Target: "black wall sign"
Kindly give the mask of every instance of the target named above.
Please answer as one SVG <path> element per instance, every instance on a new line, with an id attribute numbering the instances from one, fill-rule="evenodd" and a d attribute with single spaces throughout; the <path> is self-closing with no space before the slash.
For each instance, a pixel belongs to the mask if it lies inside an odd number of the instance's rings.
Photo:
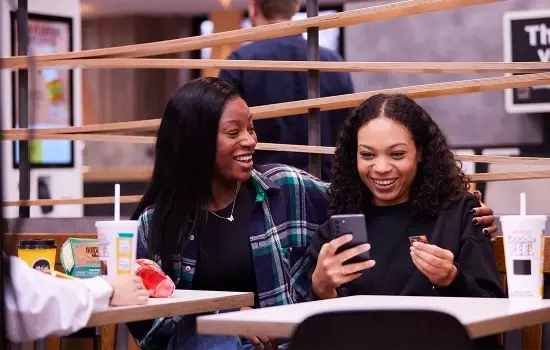
<path id="1" fill-rule="evenodd" d="M 517 11 L 505 13 L 503 18 L 504 40 L 504 60 L 507 62 L 550 62 L 550 9 L 543 10 Z M 508 113 L 539 113 L 550 112 L 550 85 L 536 86 L 524 88 L 508 89 L 505 92 L 505 106 Z"/>

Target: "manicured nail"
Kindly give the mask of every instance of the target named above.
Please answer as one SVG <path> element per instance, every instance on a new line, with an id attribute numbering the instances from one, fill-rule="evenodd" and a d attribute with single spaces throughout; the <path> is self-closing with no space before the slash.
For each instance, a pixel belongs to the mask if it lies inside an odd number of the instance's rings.
<path id="1" fill-rule="evenodd" d="M 483 233 L 487 235 L 488 233 L 489 235 L 489 232 L 487 228 L 484 228 L 482 231 Z"/>
<path id="2" fill-rule="evenodd" d="M 476 190 L 475 189 L 474 194 L 480 194 L 482 193 L 478 190 Z"/>
<path id="3" fill-rule="evenodd" d="M 476 209 L 474 208 L 470 210 L 470 213 L 476 213 Z"/>
<path id="4" fill-rule="evenodd" d="M 472 221 L 474 225 L 478 223 L 478 219 L 476 218 L 475 217 Z"/>

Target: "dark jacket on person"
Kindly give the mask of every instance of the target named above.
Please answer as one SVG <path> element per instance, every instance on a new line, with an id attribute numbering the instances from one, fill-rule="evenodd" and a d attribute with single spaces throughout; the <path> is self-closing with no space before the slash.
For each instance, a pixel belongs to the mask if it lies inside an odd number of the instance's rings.
<path id="1" fill-rule="evenodd" d="M 452 203 L 436 217 L 424 219 L 411 216 L 411 202 L 382 207 L 369 206 L 365 212 L 367 224 L 368 240 L 371 246 L 370 258 L 376 261 L 376 265 L 365 272 L 363 276 L 338 289 L 339 296 L 376 294 L 383 295 L 433 296 L 473 297 L 505 297 L 490 238 L 483 234 L 481 227 L 474 225 L 472 221 L 474 217 L 470 210 L 481 205 L 471 193 L 465 193 L 460 200 Z M 452 251 L 458 271 L 457 277 L 449 286 L 442 288 L 433 285 L 427 277 L 414 266 L 410 254 L 410 237 L 425 235 L 429 244 Z M 316 262 L 321 246 L 334 238 L 328 221 L 321 225 L 312 239 L 308 254 L 312 260 Z"/>
<path id="2" fill-rule="evenodd" d="M 450 297 L 473 297 L 500 298 L 505 297 L 490 238 L 483 234 L 481 227 L 474 225 L 472 209 L 481 205 L 471 193 L 465 192 L 464 196 L 444 210 L 436 217 L 423 219 L 411 216 L 411 202 L 385 207 L 368 206 L 364 213 L 366 218 L 368 239 L 371 246 L 369 258 L 376 261 L 375 266 L 368 270 L 359 278 L 337 289 L 338 296 L 365 295 L 437 296 Z M 425 235 L 429 243 L 452 252 L 458 273 L 455 280 L 448 287 L 439 287 L 433 284 L 412 262 L 409 237 Z M 337 237 L 332 234 L 329 220 L 319 227 L 310 244 L 308 251 L 311 278 L 322 245 Z M 476 349 L 503 349 L 494 335 L 475 340 Z M 313 298 L 318 298 L 312 291 Z"/>

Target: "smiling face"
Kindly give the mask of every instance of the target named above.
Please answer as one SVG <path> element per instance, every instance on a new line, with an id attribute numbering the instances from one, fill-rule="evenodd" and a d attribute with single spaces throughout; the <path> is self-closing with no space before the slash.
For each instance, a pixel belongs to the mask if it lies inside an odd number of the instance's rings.
<path id="1" fill-rule="evenodd" d="M 411 134 L 402 124 L 385 117 L 378 117 L 361 126 L 358 131 L 357 138 L 358 142 L 357 157 L 357 168 L 359 175 L 373 195 L 373 204 L 380 206 L 395 205 L 409 200 L 411 187 L 416 175 L 418 161 L 420 157 L 420 153 L 417 149 Z"/>
<path id="2" fill-rule="evenodd" d="M 230 182 L 235 181 L 244 182 L 248 180 L 251 175 L 253 164 L 252 157 L 257 141 L 257 137 L 253 127 L 252 116 L 247 105 L 242 98 L 234 98 L 226 103 L 221 117 L 219 121 L 217 141 L 216 164 L 216 177 L 223 182 Z"/>

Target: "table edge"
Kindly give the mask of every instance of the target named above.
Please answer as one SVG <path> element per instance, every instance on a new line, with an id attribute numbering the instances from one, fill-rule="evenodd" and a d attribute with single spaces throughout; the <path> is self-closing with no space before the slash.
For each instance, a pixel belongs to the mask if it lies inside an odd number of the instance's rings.
<path id="1" fill-rule="evenodd" d="M 93 313 L 85 327 L 96 327 L 104 325 L 125 323 L 150 320 L 163 317 L 171 317 L 181 315 L 196 314 L 200 313 L 226 309 L 237 308 L 254 305 L 254 293 L 245 293 L 238 295 L 220 296 L 198 300 L 186 300 L 179 303 L 173 303 L 156 305 L 148 304 L 126 310 L 104 310 Z M 195 307 L 196 303 L 209 303 L 208 307 Z M 147 317 L 139 316 L 146 313 Z M 182 309 L 190 309 L 180 311 Z"/>
<path id="2" fill-rule="evenodd" d="M 506 315 L 489 320 L 485 320 L 471 323 L 465 326 L 472 338 L 478 338 L 512 331 L 539 324 L 550 323 L 550 317 L 545 317 L 545 315 L 550 314 L 550 306 L 545 308 L 526 311 L 516 314 L 510 315 Z"/>

